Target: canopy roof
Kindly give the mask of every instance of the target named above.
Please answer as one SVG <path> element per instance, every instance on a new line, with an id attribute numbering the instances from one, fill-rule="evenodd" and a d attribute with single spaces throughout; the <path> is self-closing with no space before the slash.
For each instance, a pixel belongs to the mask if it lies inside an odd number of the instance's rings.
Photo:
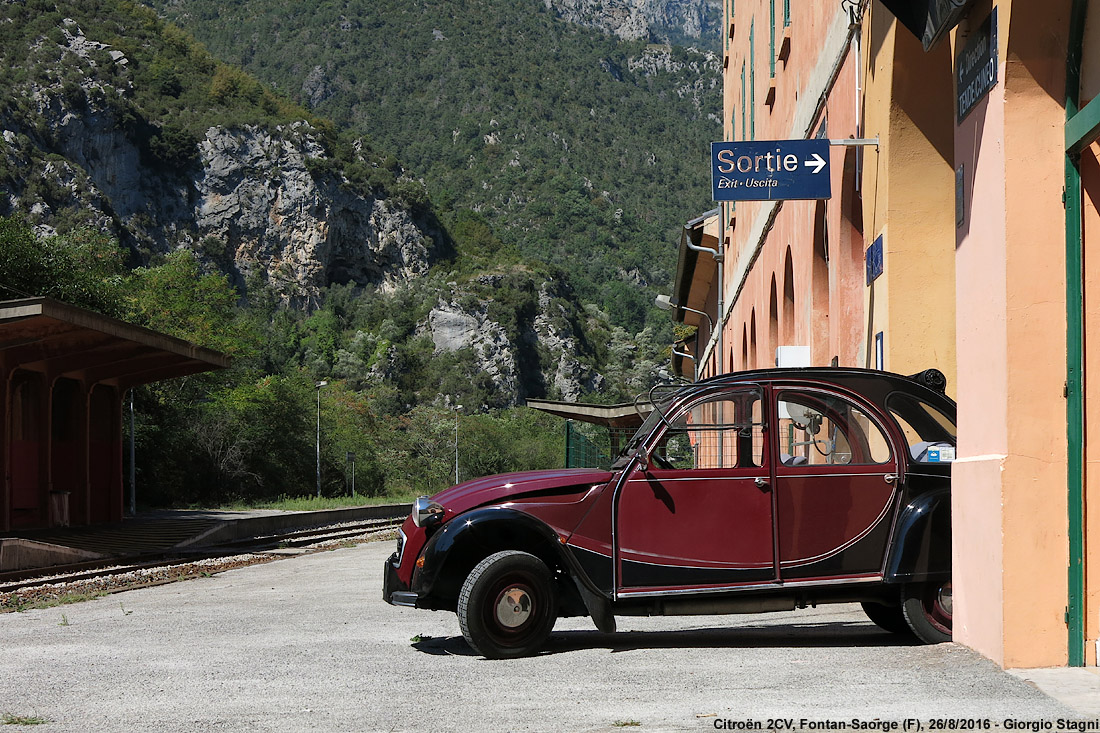
<path id="1" fill-rule="evenodd" d="M 171 378 L 228 367 L 230 360 L 225 354 L 197 346 L 189 342 L 48 298 L 30 298 L 0 302 L 0 369 L 12 370 L 18 368 L 81 380 L 88 384 L 103 383 L 125 388 Z"/>
<path id="2" fill-rule="evenodd" d="M 632 403 L 612 405 L 601 405 L 563 402 L 544 400 L 529 399 L 525 402 L 528 407 L 561 417 L 613 428 L 635 428 L 641 425 L 648 413 L 652 411 L 652 405 L 648 402 L 639 402 L 637 407 Z"/>

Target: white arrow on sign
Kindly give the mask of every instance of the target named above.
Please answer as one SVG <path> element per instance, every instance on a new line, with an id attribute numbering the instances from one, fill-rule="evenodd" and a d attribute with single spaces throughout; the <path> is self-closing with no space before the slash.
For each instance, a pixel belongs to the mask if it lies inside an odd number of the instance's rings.
<path id="1" fill-rule="evenodd" d="M 813 174 L 817 174 L 827 165 L 827 161 L 818 154 L 813 152 L 812 158 L 803 161 L 804 166 L 810 166 L 814 167 Z"/>

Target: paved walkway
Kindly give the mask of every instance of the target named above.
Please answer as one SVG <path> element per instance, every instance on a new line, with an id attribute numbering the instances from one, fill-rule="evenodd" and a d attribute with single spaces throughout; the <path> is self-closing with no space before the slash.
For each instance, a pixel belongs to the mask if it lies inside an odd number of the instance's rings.
<path id="1" fill-rule="evenodd" d="M 0 676 L 0 714 L 46 717 L 49 731 L 347 731 L 555 731 L 714 731 L 777 723 L 816 730 L 894 730 L 925 731 L 990 729 L 1058 730 L 1100 718 L 1075 706 L 1090 698 L 1073 694 L 1069 684 L 1087 670 L 1053 671 L 1053 685 L 1070 694 L 1063 702 L 959 645 L 915 646 L 868 623 L 858 605 L 827 606 L 791 613 L 715 617 L 619 618 L 620 634 L 600 634 L 586 618 L 560 620 L 545 653 L 528 659 L 490 662 L 474 654 L 461 637 L 454 614 L 390 607 L 381 600 L 381 566 L 394 544 L 382 542 L 286 559 L 175 584 L 131 591 L 69 606 L 0 615 L 0 646 L 4 651 L 4 674 Z"/>
<path id="2" fill-rule="evenodd" d="M 1100 668 L 1093 667 L 1065 668 L 1009 670 L 1011 674 L 1034 685 L 1048 695 L 1083 715 L 1100 720 Z"/>

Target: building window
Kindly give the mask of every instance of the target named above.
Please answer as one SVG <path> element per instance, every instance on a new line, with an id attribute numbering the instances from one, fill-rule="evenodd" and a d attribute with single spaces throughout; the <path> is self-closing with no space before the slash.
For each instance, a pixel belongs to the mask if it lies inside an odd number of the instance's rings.
<path id="1" fill-rule="evenodd" d="M 776 8 L 775 4 L 776 0 L 770 0 L 769 4 L 770 6 L 769 47 L 769 57 L 770 77 L 774 79 L 776 68 Z"/>
<path id="2" fill-rule="evenodd" d="M 746 117 L 747 103 L 746 97 L 747 91 L 747 81 L 745 64 L 743 61 L 741 73 L 741 140 L 747 140 L 747 121 Z"/>
<path id="3" fill-rule="evenodd" d="M 755 140 L 755 75 L 755 20 L 750 27 L 749 89 L 749 116 L 750 122 L 748 139 Z"/>

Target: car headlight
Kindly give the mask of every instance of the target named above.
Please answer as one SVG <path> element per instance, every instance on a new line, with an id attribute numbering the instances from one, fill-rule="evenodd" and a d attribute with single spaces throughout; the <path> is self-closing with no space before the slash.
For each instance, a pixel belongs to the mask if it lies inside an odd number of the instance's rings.
<path id="1" fill-rule="evenodd" d="M 414 501 L 413 505 L 411 515 L 415 525 L 419 527 L 427 527 L 435 524 L 441 521 L 444 510 L 443 506 L 433 501 L 428 496 L 421 496 Z"/>

